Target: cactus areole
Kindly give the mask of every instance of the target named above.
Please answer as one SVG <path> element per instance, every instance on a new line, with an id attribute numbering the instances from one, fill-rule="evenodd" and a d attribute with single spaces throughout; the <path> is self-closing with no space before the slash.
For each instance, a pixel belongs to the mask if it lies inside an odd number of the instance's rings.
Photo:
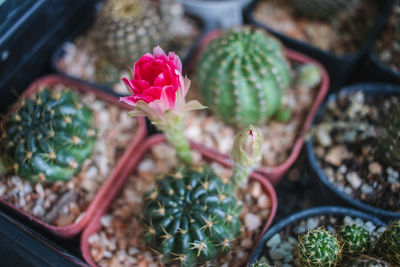
<path id="1" fill-rule="evenodd" d="M 2 125 L 3 129 L 1 139 L 2 159 L 8 169 L 14 169 L 16 174 L 33 182 L 39 182 L 44 181 L 51 182 L 67 180 L 77 172 L 84 160 L 88 158 L 92 153 L 95 140 L 95 131 L 93 127 L 93 118 L 92 111 L 81 103 L 77 95 L 72 90 L 52 90 L 44 88 L 39 90 L 33 97 L 24 99 L 17 104 L 16 109 Z"/>
<path id="2" fill-rule="evenodd" d="M 231 241 L 238 235 L 241 225 L 239 217 L 240 207 L 235 199 L 233 189 L 231 185 L 222 181 L 211 169 L 207 168 L 200 170 L 185 168 L 173 175 L 165 175 L 162 179 L 157 181 L 155 190 L 146 194 L 144 202 L 144 221 L 148 228 L 145 238 L 151 248 L 163 255 L 163 262 L 180 262 L 181 266 L 194 266 L 204 264 L 211 261 L 218 256 L 229 252 L 232 246 Z"/>
<path id="3" fill-rule="evenodd" d="M 262 30 L 248 27 L 234 28 L 225 32 L 219 37 L 211 41 L 205 50 L 200 60 L 197 70 L 197 82 L 202 91 L 203 97 L 207 105 L 220 116 L 225 123 L 242 126 L 246 126 L 251 124 L 258 125 L 263 123 L 273 116 L 279 116 L 279 112 L 288 110 L 282 108 L 282 98 L 284 91 L 290 84 L 290 69 L 283 52 L 280 42 Z"/>

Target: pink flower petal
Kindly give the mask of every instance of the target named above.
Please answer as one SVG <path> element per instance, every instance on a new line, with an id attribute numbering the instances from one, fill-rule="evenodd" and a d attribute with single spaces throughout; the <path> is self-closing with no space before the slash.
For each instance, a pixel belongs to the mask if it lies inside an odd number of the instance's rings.
<path id="1" fill-rule="evenodd" d="M 153 54 L 155 58 L 156 56 L 156 58 L 165 56 L 166 58 L 166 55 L 164 51 L 160 46 L 156 46 L 153 50 Z"/>
<path id="2" fill-rule="evenodd" d="M 148 97 L 152 99 L 152 101 L 157 100 L 155 99 L 160 99 L 160 96 L 162 91 L 161 87 L 152 86 L 154 87 L 150 87 L 143 91 L 141 95 L 147 96 Z"/>
<path id="3" fill-rule="evenodd" d="M 165 106 L 169 109 L 173 109 L 175 103 L 177 88 L 171 85 L 172 86 L 167 86 L 163 87 L 160 98 L 161 101 L 165 103 Z"/>
<path id="4" fill-rule="evenodd" d="M 168 57 L 169 61 L 174 63 L 174 67 L 179 70 L 180 73 L 182 73 L 182 64 L 181 60 L 178 55 L 177 55 L 173 52 L 169 52 Z"/>
<path id="5" fill-rule="evenodd" d="M 133 83 L 136 88 L 137 89 L 133 91 L 136 93 L 140 93 L 144 91 L 145 90 L 150 87 L 150 83 L 149 85 L 148 81 L 144 80 L 133 80 Z"/>

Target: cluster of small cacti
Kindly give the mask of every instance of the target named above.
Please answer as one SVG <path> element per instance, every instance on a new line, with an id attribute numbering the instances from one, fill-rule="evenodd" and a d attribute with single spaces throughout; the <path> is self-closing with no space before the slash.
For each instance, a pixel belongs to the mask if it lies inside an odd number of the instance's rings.
<path id="1" fill-rule="evenodd" d="M 94 43 L 110 62 L 122 68 L 128 67 L 142 55 L 151 50 L 155 46 L 163 43 L 170 36 L 169 31 L 169 27 L 172 21 L 181 15 L 183 9 L 177 1 L 173 0 L 152 1 L 148 0 L 108 0 L 98 15 L 92 31 Z"/>
<path id="2" fill-rule="evenodd" d="M 84 160 L 90 156 L 93 150 L 96 132 L 94 128 L 92 111 L 81 103 L 77 95 L 71 90 L 58 91 L 44 88 L 38 91 L 32 98 L 27 98 L 17 103 L 16 107 L 2 126 L 3 130 L 1 140 L 2 160 L 8 169 L 13 169 L 20 177 L 28 179 L 33 182 L 48 181 L 46 182 L 64 181 L 72 177 L 79 169 Z"/>
<path id="3" fill-rule="evenodd" d="M 146 195 L 144 214 L 144 221 L 148 228 L 145 241 L 155 250 L 162 254 L 164 262 L 178 261 L 183 266 L 193 266 L 197 264 L 203 264 L 214 259 L 220 254 L 229 253 L 232 240 L 237 237 L 241 224 L 239 217 L 240 208 L 233 194 L 233 187 L 229 184 L 224 184 L 220 178 L 209 168 L 198 170 L 185 168 L 174 175 L 165 175 L 162 179 L 157 181 L 155 190 Z"/>
<path id="4" fill-rule="evenodd" d="M 226 123 L 245 126 L 252 124 L 261 124 L 274 116 L 287 118 L 288 116 L 279 116 L 279 113 L 287 113 L 288 109 L 282 106 L 282 98 L 285 90 L 290 84 L 290 67 L 284 55 L 280 42 L 263 30 L 246 27 L 227 30 L 219 37 L 211 41 L 202 55 L 197 68 L 197 81 L 207 105 L 223 119 Z"/>
<path id="5" fill-rule="evenodd" d="M 353 2 L 356 0 L 300 0 L 302 1 L 296 0 L 292 0 L 290 1 L 296 12 L 300 15 L 315 19 L 326 20 L 330 18 L 339 12 L 343 10 L 350 5 L 352 1 Z"/>
<path id="6" fill-rule="evenodd" d="M 306 234 L 299 236 L 295 255 L 298 266 L 318 266 L 322 267 L 349 266 L 390 266 L 389 264 L 396 266 L 400 266 L 400 221 L 396 221 L 389 226 L 380 236 L 375 242 L 372 243 L 370 233 L 364 227 L 356 225 L 351 225 L 342 226 L 335 235 L 331 233 L 323 228 L 313 229 L 309 230 Z"/>

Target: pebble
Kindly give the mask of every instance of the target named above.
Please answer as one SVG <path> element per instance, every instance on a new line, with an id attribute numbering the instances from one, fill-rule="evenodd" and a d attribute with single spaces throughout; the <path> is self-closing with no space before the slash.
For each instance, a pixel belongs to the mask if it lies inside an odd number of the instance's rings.
<path id="1" fill-rule="evenodd" d="M 260 183 L 256 181 L 252 181 L 249 186 L 249 191 L 252 197 L 253 196 L 254 198 L 258 198 L 263 192 L 262 193 L 262 188 Z"/>
<path id="2" fill-rule="evenodd" d="M 244 220 L 245 222 L 245 226 L 251 231 L 253 231 L 257 229 L 261 224 L 261 219 L 256 215 L 252 213 L 247 213 Z"/>
<path id="3" fill-rule="evenodd" d="M 377 162 L 373 162 L 369 164 L 368 168 L 371 174 L 381 174 L 382 170 L 382 165 Z"/>
<path id="4" fill-rule="evenodd" d="M 266 244 L 268 248 L 269 247 L 277 247 L 281 242 L 281 235 L 278 233 L 277 233 L 271 237 Z"/>
<path id="5" fill-rule="evenodd" d="M 373 189 L 370 185 L 366 184 L 363 184 L 361 187 L 361 191 L 362 193 L 367 195 L 373 193 L 374 190 Z"/>
<path id="6" fill-rule="evenodd" d="M 350 172 L 346 175 L 346 179 L 351 185 L 354 189 L 359 189 L 362 184 L 362 180 L 359 176 L 357 172 Z"/>
<path id="7" fill-rule="evenodd" d="M 270 208 L 271 205 L 270 200 L 268 196 L 264 194 L 262 194 L 257 200 L 257 205 L 262 209 L 266 209 Z"/>
<path id="8" fill-rule="evenodd" d="M 343 160 L 348 159 L 350 156 L 349 152 L 347 150 L 346 146 L 341 145 L 333 147 L 329 150 L 325 157 L 325 161 L 335 166 L 339 166 L 342 164 Z"/>

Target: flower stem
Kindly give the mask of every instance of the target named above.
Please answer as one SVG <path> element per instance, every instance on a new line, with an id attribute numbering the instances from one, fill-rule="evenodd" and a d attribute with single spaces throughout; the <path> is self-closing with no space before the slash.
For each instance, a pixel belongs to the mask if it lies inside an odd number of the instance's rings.
<path id="1" fill-rule="evenodd" d="M 233 174 L 231 178 L 234 185 L 234 186 L 239 187 L 245 187 L 247 184 L 248 178 L 254 167 L 252 166 L 248 166 L 236 163 L 234 165 Z"/>

